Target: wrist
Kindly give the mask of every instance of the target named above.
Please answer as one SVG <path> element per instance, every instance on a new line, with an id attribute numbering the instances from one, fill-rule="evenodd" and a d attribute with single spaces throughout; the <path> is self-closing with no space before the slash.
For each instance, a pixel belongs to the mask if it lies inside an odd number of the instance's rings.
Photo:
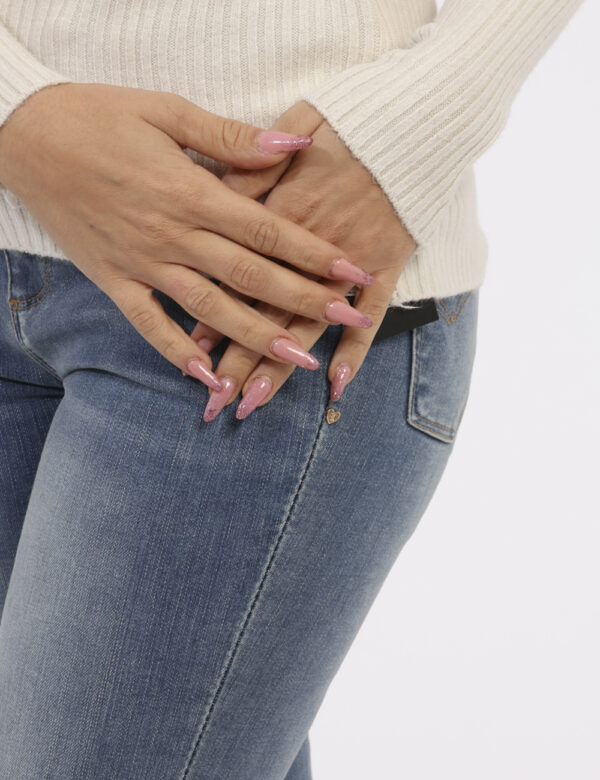
<path id="1" fill-rule="evenodd" d="M 41 128 L 45 126 L 42 113 L 45 100 L 50 105 L 50 109 L 56 110 L 56 88 L 66 86 L 71 82 L 62 82 L 58 84 L 46 85 L 27 96 L 11 113 L 0 127 L 0 184 L 10 189 L 18 183 L 18 173 L 23 171 L 24 156 L 28 154 L 32 146 L 38 143 Z"/>

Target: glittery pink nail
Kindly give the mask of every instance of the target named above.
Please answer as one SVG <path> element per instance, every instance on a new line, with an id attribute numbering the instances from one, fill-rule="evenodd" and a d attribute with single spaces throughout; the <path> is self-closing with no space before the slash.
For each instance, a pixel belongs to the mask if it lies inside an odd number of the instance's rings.
<path id="1" fill-rule="evenodd" d="M 325 314 L 325 318 L 332 322 L 358 327 L 371 327 L 373 323 L 370 318 L 348 304 L 340 301 L 334 301 L 326 306 Z"/>
<path id="2" fill-rule="evenodd" d="M 235 387 L 235 381 L 229 376 L 219 377 L 223 388 L 221 391 L 215 391 L 210 395 L 209 400 L 205 408 L 203 416 L 203 421 L 208 422 L 214 420 L 225 406 L 230 398 Z"/>
<path id="3" fill-rule="evenodd" d="M 236 418 L 241 420 L 247 417 L 269 393 L 272 387 L 272 382 L 270 378 L 266 376 L 261 376 L 255 378 L 249 389 L 239 402 L 236 411 Z"/>
<path id="4" fill-rule="evenodd" d="M 318 360 L 292 340 L 282 337 L 278 337 L 270 344 L 270 351 L 276 356 L 302 367 L 312 370 L 317 369 L 320 365 Z"/>
<path id="5" fill-rule="evenodd" d="M 337 367 L 331 386 L 330 393 L 330 400 L 337 401 L 341 396 L 344 388 L 351 374 L 351 367 L 346 363 L 340 363 Z"/>
<path id="6" fill-rule="evenodd" d="M 256 141 L 258 147 L 262 152 L 272 154 L 277 154 L 282 152 L 306 148 L 312 144 L 313 139 L 309 136 L 273 131 L 265 131 L 258 134 Z"/>
<path id="7" fill-rule="evenodd" d="M 334 260 L 329 270 L 330 276 L 335 279 L 341 279 L 353 282 L 363 286 L 371 285 L 374 281 L 374 277 L 342 257 Z"/>
<path id="8" fill-rule="evenodd" d="M 222 385 L 214 373 L 209 369 L 204 366 L 198 358 L 193 358 L 188 361 L 187 366 L 188 372 L 193 376 L 201 381 L 209 387 L 215 390 L 222 390 Z"/>

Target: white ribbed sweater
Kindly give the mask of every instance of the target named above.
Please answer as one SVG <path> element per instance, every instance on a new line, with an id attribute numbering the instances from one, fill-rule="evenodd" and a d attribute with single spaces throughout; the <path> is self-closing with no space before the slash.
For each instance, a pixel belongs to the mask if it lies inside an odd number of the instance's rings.
<path id="1" fill-rule="evenodd" d="M 302 98 L 312 104 L 329 122 L 357 158 L 371 171 L 418 244 L 400 277 L 390 305 L 432 296 L 443 297 L 478 287 L 484 279 L 488 245 L 478 223 L 472 164 L 504 128 L 515 93 L 583 0 L 446 0 L 438 14 L 432 0 L 159 0 L 0 0 L 0 126 L 26 97 L 46 85 L 64 82 L 106 83 L 177 93 L 210 111 L 266 128 L 288 107 Z M 0 247 L 69 259 L 12 192 L 0 185 Z M 220 176 L 227 166 L 186 148 L 190 158 Z"/>

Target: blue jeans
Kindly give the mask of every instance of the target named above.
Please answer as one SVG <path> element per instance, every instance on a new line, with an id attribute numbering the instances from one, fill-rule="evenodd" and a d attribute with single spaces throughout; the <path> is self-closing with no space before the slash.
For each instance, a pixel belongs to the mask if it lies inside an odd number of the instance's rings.
<path id="1" fill-rule="evenodd" d="M 182 373 L 146 343 L 111 300 L 69 261 L 0 249 L 0 409 L 2 464 L 0 475 L 0 699 L 0 777 L 7 780 L 129 780 L 310 780 L 308 731 L 329 686 L 397 556 L 423 514 L 446 466 L 467 400 L 475 351 L 478 289 L 436 301 L 440 319 L 374 343 L 359 373 L 334 405 L 342 416 L 329 425 L 327 365 L 344 326 L 330 326 L 312 349 L 322 365 L 316 372 L 297 368 L 271 402 L 242 421 L 234 419 L 235 403 L 209 424 L 200 420 L 208 395 L 205 385 Z M 168 314 L 190 333 L 196 321 L 164 294 L 156 292 Z M 226 347 L 226 340 L 213 351 L 214 365 Z"/>

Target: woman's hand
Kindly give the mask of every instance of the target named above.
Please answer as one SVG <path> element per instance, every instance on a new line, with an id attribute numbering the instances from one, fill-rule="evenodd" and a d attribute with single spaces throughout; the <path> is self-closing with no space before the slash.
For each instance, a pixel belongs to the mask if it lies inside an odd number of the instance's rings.
<path id="1" fill-rule="evenodd" d="M 111 298 L 138 332 L 170 362 L 213 387 L 222 387 L 210 370 L 210 357 L 165 312 L 152 289 L 163 291 L 191 315 L 256 353 L 271 356 L 275 364 L 285 361 L 315 369 L 319 362 L 300 347 L 295 335 L 210 281 L 211 277 L 224 281 L 231 289 L 323 323 L 340 320 L 337 309 L 342 306 L 342 316 L 360 316 L 341 296 L 278 262 L 277 257 L 301 270 L 333 278 L 362 272 L 350 264 L 332 262 L 344 256 L 340 249 L 261 204 L 234 191 L 183 152 L 186 147 L 243 169 L 265 169 L 286 159 L 290 151 L 311 144 L 309 136 L 284 137 L 205 111 L 183 97 L 169 93 L 100 84 L 65 83 L 46 87 L 31 95 L 12 113 L 0 130 L 0 181 L 15 193 L 76 266 Z"/>
<path id="2" fill-rule="evenodd" d="M 358 305 L 375 323 L 368 331 L 346 326 L 329 364 L 328 377 L 332 383 L 330 394 L 332 400 L 338 400 L 345 385 L 355 377 L 366 356 L 378 327 L 385 314 L 398 279 L 416 246 L 387 198 L 368 170 L 355 158 L 326 121 L 310 104 L 300 101 L 281 116 L 273 128 L 283 130 L 293 122 L 295 127 L 312 126 L 320 120 L 310 148 L 297 153 L 292 160 L 286 160 L 268 171 L 227 171 L 222 181 L 239 192 L 255 198 L 273 186 L 273 176 L 282 175 L 264 202 L 272 209 L 346 250 L 358 263 L 373 275 L 375 282 L 370 286 L 361 288 L 357 295 Z M 236 416 L 241 419 L 255 408 L 267 404 L 292 373 L 293 367 L 279 364 L 232 342 L 225 351 L 215 371 L 225 388 L 221 391 L 212 393 L 203 415 L 206 421 L 214 419 L 223 406 L 233 401 L 241 389 L 244 396 L 236 410 Z M 288 329 L 305 349 L 310 349 L 322 335 L 326 326 L 258 302 L 255 308 L 274 322 Z M 190 334 L 201 341 L 208 350 L 222 338 L 221 334 L 199 323 Z M 322 280 L 323 286 L 344 296 L 353 287 L 350 283 Z"/>

